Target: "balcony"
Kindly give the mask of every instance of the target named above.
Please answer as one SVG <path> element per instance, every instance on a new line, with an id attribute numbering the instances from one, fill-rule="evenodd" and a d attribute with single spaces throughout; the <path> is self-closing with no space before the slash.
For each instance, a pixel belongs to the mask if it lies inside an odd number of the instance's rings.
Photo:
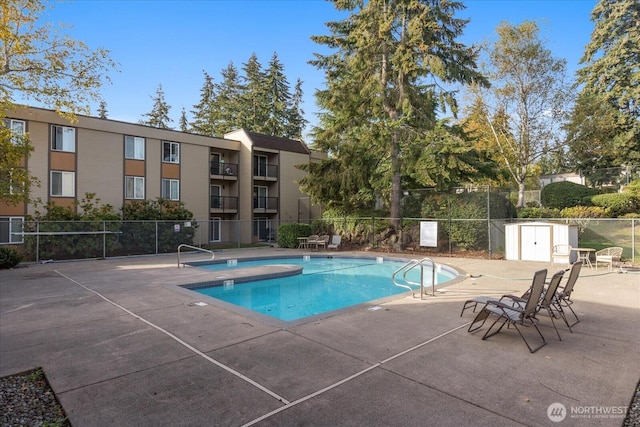
<path id="1" fill-rule="evenodd" d="M 253 209 L 254 213 L 277 213 L 278 209 L 278 197 L 263 197 L 253 196 Z"/>
<path id="2" fill-rule="evenodd" d="M 210 173 L 211 177 L 216 179 L 231 180 L 237 180 L 238 172 L 238 164 L 234 163 L 216 162 L 210 162 Z"/>
<path id="3" fill-rule="evenodd" d="M 237 213 L 238 207 L 238 197 L 228 196 L 210 196 L 210 213 Z"/>
<path id="4" fill-rule="evenodd" d="M 262 180 L 275 181 L 278 179 L 279 165 L 269 165 L 259 163 L 261 164 L 254 164 L 253 173 L 254 180 Z"/>

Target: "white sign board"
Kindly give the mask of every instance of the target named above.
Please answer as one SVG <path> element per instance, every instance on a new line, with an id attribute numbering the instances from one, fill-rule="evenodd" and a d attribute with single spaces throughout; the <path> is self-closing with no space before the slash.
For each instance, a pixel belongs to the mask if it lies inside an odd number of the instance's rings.
<path id="1" fill-rule="evenodd" d="M 420 221 L 420 246 L 429 247 L 438 247 L 437 241 L 438 231 L 438 225 L 437 221 Z"/>

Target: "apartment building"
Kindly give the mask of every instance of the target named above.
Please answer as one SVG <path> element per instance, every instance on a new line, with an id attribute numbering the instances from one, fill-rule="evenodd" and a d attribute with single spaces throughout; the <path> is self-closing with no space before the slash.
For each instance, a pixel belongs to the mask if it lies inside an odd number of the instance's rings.
<path id="1" fill-rule="evenodd" d="M 32 199 L 71 207 L 87 193 L 95 193 L 102 203 L 118 208 L 131 201 L 159 198 L 183 202 L 198 221 L 201 235 L 207 236 L 209 242 L 239 241 L 245 243 L 270 239 L 280 221 L 297 221 L 300 217 L 300 200 L 308 197 L 300 191 L 297 181 L 306 174 L 295 166 L 322 159 L 323 154 L 308 149 L 303 142 L 238 130 L 218 138 L 155 128 L 137 124 L 78 115 L 76 123 L 70 123 L 52 110 L 30 107 L 21 107 L 7 113 L 6 123 L 16 134 L 27 133 L 34 150 L 25 163 L 31 174 L 39 180 L 40 186 L 32 189 Z M 23 203 L 15 206 L 0 203 L 0 244 L 20 244 L 23 237 L 12 233 L 20 228 L 25 215 L 34 213 L 35 206 Z M 304 212 L 305 218 L 312 218 L 314 212 Z"/>

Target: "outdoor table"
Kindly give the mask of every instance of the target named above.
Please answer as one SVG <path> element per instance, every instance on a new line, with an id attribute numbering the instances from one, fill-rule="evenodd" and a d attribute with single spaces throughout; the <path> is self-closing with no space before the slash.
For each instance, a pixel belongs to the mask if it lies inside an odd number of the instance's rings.
<path id="1" fill-rule="evenodd" d="M 577 256 L 577 261 L 584 263 L 582 264 L 586 264 L 591 268 L 593 268 L 590 258 L 592 252 L 595 252 L 595 249 L 591 248 L 573 248 L 570 250 L 577 252 L 578 258 Z"/>
<path id="2" fill-rule="evenodd" d="M 307 249 L 308 247 L 308 237 L 299 237 L 297 238 L 298 242 L 298 248 L 301 249 Z"/>

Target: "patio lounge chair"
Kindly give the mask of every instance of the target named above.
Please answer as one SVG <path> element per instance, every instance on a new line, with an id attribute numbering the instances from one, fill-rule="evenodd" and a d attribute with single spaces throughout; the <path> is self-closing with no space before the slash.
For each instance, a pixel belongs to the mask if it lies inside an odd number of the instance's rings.
<path id="1" fill-rule="evenodd" d="M 539 309 L 545 309 L 550 317 L 553 326 L 558 336 L 559 340 L 562 340 L 554 321 L 554 319 L 558 316 L 565 318 L 561 308 L 556 304 L 557 292 L 559 286 L 565 272 L 563 269 L 554 274 L 550 280 L 547 286 L 543 291 L 542 297 L 539 303 Z M 556 310 L 558 313 L 556 316 Z"/>
<path id="2" fill-rule="evenodd" d="M 481 339 L 485 340 L 501 331 L 505 324 L 513 325 L 527 346 L 532 354 L 546 344 L 546 340 L 537 326 L 538 319 L 535 317 L 540 309 L 540 299 L 543 292 L 547 271 L 546 269 L 535 272 L 532 287 L 527 299 L 510 295 L 505 295 L 498 300 L 489 300 L 481 312 L 479 312 L 469 327 L 469 332 L 473 332 L 481 328 L 484 324 L 489 316 L 496 315 L 497 319 L 493 322 L 485 334 Z M 532 348 L 524 336 L 519 326 L 526 327 L 533 326 L 543 342 L 539 346 Z M 500 326 L 496 330 L 493 330 L 494 326 L 500 322 Z"/>
<path id="3" fill-rule="evenodd" d="M 609 247 L 596 252 L 595 255 L 595 260 L 596 270 L 598 267 L 598 263 L 603 263 L 608 265 L 608 270 L 611 271 L 613 267 L 613 263 L 621 260 L 623 249 L 622 247 Z"/>
<path id="4" fill-rule="evenodd" d="M 333 249 L 337 250 L 339 247 L 341 243 L 341 236 L 339 235 L 332 235 L 331 239 L 331 243 L 327 245 L 328 250 L 329 249 Z"/>
<path id="5" fill-rule="evenodd" d="M 472 308 L 475 313 L 478 305 L 485 306 L 489 300 L 496 300 L 496 296 L 477 296 L 464 302 L 463 307 L 460 314 L 461 317 L 467 309 Z M 534 275 L 533 281 L 528 290 L 519 298 L 524 299 L 528 298 L 528 294 L 533 286 L 536 280 L 540 280 L 538 276 Z M 547 270 L 540 270 L 546 272 L 542 280 L 544 282 L 546 278 L 546 274 Z"/>
<path id="6" fill-rule="evenodd" d="M 560 286 L 556 292 L 555 301 L 556 307 L 571 333 L 572 331 L 571 327 L 578 323 L 579 319 L 571 306 L 573 302 L 571 299 L 571 295 L 583 265 L 581 262 L 575 262 L 572 266 L 567 280 L 564 286 Z M 567 318 L 563 307 L 569 308 L 575 318 L 574 322 L 570 324 Z"/>

